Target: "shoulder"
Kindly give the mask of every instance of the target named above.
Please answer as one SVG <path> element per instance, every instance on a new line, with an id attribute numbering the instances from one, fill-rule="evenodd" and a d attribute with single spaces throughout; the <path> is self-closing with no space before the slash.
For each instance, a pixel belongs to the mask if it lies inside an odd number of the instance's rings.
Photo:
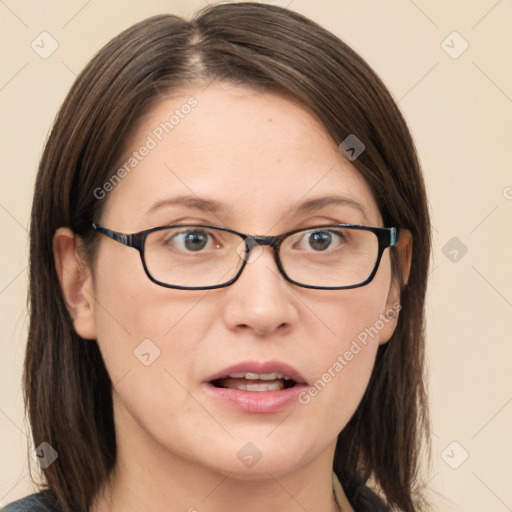
<path id="1" fill-rule="evenodd" d="M 342 487 L 338 475 L 333 471 L 333 485 L 335 494 L 338 502 L 341 503 L 345 497 L 355 512 L 389 512 L 389 509 L 378 495 L 367 486 L 353 478 L 346 478 L 342 489 Z"/>
<path id="2" fill-rule="evenodd" d="M 372 491 L 369 487 L 362 485 L 356 489 L 351 493 L 346 493 L 350 503 L 356 512 L 388 512 L 389 510 L 379 496 Z"/>
<path id="3" fill-rule="evenodd" d="M 45 491 L 41 491 L 41 492 L 30 495 L 9 504 L 0 510 L 0 512 L 60 512 L 58 508 L 54 506 Z"/>

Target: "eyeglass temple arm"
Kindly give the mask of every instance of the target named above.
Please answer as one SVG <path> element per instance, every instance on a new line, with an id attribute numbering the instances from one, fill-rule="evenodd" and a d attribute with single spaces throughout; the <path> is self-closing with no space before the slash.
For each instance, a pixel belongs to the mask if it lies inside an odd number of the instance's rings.
<path id="1" fill-rule="evenodd" d="M 120 243 L 129 247 L 133 247 L 132 237 L 129 235 L 110 230 L 110 229 L 103 228 L 93 223 L 92 228 L 99 232 Z"/>

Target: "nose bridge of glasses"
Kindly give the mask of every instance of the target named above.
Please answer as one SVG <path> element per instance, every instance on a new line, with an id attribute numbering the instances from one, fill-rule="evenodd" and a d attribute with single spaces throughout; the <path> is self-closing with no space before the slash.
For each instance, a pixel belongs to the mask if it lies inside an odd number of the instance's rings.
<path id="1" fill-rule="evenodd" d="M 263 246 L 269 246 L 274 252 L 276 258 L 277 256 L 277 250 L 281 237 L 277 236 L 249 236 L 244 240 L 246 247 L 247 254 L 251 254 L 254 253 L 253 248 L 258 252 L 257 250 L 259 247 L 261 252 Z"/>
<path id="2" fill-rule="evenodd" d="M 266 246 L 275 247 L 278 241 L 278 237 L 272 236 L 249 236 L 244 240 L 249 250 L 257 246 Z"/>
<path id="3" fill-rule="evenodd" d="M 278 260 L 277 249 L 278 245 L 281 239 L 279 236 L 257 236 L 247 235 L 244 239 L 244 247 L 243 251 L 236 250 L 238 253 L 245 262 L 251 263 L 258 259 L 263 251 L 263 246 L 268 246 L 273 250 L 275 259 Z"/>

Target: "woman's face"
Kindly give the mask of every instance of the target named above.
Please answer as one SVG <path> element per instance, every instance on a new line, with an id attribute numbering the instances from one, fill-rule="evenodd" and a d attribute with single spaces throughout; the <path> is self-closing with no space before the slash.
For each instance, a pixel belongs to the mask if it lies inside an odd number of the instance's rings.
<path id="1" fill-rule="evenodd" d="M 113 392 L 118 439 L 132 444 L 140 453 L 158 454 L 160 459 L 181 460 L 240 478 L 285 474 L 322 456 L 332 457 L 336 438 L 355 411 L 366 388 L 379 344 L 387 341 L 396 323 L 383 316 L 398 299 L 392 286 L 389 251 L 385 252 L 374 280 L 366 286 L 345 290 L 316 290 L 297 287 L 282 279 L 269 246 L 258 249 L 238 280 L 229 287 L 205 291 L 178 290 L 159 286 L 147 278 L 138 252 L 99 234 L 99 247 L 92 277 L 83 289 L 91 292 L 89 310 L 79 314 L 74 326 L 82 336 L 97 339 L 114 387 Z M 381 216 L 369 187 L 314 117 L 301 107 L 284 98 L 222 83 L 202 88 L 185 89 L 156 105 L 140 122 L 129 141 L 120 166 L 131 158 L 119 183 L 104 195 L 105 207 L 99 225 L 125 234 L 176 223 L 219 225 L 252 235 L 277 235 L 299 228 L 324 224 L 343 223 L 382 226 Z M 287 390 L 263 391 L 221 391 L 209 382 L 213 376 L 257 372 L 295 373 L 304 384 Z M 360 204 L 360 208 L 346 201 L 320 201 L 334 196 Z"/>

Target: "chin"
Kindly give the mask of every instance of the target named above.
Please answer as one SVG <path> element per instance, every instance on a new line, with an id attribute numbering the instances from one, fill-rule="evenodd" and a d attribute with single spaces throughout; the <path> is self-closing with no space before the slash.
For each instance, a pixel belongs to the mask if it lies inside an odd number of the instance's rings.
<path id="1" fill-rule="evenodd" d="M 202 456 L 202 462 L 213 470 L 227 476 L 241 480 L 257 480 L 268 479 L 270 475 L 277 478 L 288 474 L 294 471 L 319 455 L 322 450 L 320 446 L 317 452 L 312 450 L 308 453 L 304 451 L 304 443 L 295 444 L 287 442 L 283 439 L 277 438 L 273 443 L 268 441 L 262 443 L 247 441 L 235 441 L 228 447 L 219 447 L 208 450 L 208 458 L 204 460 L 204 452 Z M 214 466 L 210 463 L 215 460 Z M 222 453 L 222 457 L 218 456 Z"/>

